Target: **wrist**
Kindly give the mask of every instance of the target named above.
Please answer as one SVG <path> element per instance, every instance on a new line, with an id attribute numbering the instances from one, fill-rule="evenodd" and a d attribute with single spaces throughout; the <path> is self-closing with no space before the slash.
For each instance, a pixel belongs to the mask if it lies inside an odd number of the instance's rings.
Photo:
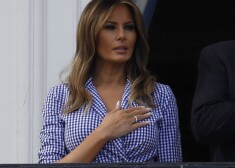
<path id="1" fill-rule="evenodd" d="M 106 131 L 101 127 L 103 126 L 100 126 L 96 128 L 93 133 L 96 134 L 96 137 L 99 137 L 97 138 L 104 142 L 106 143 L 106 142 L 110 140 L 110 136 L 108 135 L 107 131 Z"/>

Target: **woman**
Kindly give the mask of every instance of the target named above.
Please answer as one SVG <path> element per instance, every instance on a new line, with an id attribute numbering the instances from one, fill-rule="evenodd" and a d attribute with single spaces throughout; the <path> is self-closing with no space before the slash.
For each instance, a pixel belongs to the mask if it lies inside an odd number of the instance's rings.
<path id="1" fill-rule="evenodd" d="M 50 163 L 54 162 L 63 163 L 100 162 L 174 162 L 181 161 L 181 150 L 177 111 L 177 107 L 173 93 L 169 87 L 155 82 L 155 78 L 148 72 L 146 68 L 148 53 L 148 47 L 146 39 L 146 34 L 142 16 L 137 6 L 130 0 L 92 0 L 86 7 L 80 19 L 77 30 L 77 48 L 75 56 L 71 66 L 71 70 L 66 83 L 52 88 L 46 100 L 43 110 L 44 121 L 40 136 L 41 140 L 41 147 L 39 153 L 39 163 Z"/>

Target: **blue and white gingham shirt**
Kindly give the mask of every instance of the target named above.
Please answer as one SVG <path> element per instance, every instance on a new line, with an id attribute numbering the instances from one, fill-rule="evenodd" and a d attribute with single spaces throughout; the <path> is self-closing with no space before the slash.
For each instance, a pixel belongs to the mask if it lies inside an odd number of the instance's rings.
<path id="1" fill-rule="evenodd" d="M 146 119 L 151 122 L 150 125 L 139 128 L 124 136 L 108 142 L 99 153 L 93 162 L 164 162 L 177 162 L 182 161 L 181 146 L 180 134 L 178 120 L 178 112 L 175 98 L 169 86 L 157 83 L 156 82 L 154 93 L 154 103 L 156 104 L 156 108 L 152 108 L 152 114 L 150 118 Z M 87 114 L 84 114 L 84 107 L 68 114 L 63 114 L 63 107 L 68 97 L 68 88 L 66 84 L 63 84 L 53 87 L 50 91 L 46 99 L 43 109 L 43 126 L 40 133 L 41 147 L 39 153 L 39 163 L 52 163 L 62 158 L 77 147 L 102 121 L 106 114 L 106 109 L 95 87 L 92 83 L 92 77 L 86 83 L 85 87 L 93 95 L 93 103 Z M 120 108 L 125 109 L 129 107 L 128 102 L 128 98 L 130 94 L 131 82 L 127 80 Z M 133 106 L 139 106 L 134 101 Z"/>

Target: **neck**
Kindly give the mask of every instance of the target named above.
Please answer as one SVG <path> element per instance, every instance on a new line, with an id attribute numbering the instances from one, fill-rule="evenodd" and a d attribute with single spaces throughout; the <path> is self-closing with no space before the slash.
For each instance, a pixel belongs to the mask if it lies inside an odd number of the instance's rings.
<path id="1" fill-rule="evenodd" d="M 93 82 L 95 86 L 102 86 L 100 85 L 107 86 L 124 85 L 125 85 L 126 81 L 126 75 L 124 69 L 125 69 L 125 65 L 104 65 L 102 66 L 96 66 L 95 73 L 94 71 L 93 78 Z"/>

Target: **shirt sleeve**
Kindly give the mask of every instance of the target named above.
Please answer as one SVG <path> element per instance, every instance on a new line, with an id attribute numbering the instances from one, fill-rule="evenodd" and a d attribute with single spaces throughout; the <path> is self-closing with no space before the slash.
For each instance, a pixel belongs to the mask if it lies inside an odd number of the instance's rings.
<path id="1" fill-rule="evenodd" d="M 174 96 L 169 86 L 166 86 L 166 88 L 164 88 L 163 100 L 162 105 L 163 103 L 163 108 L 162 115 L 163 117 L 159 125 L 159 153 L 159 161 L 162 162 L 181 162 L 182 160 L 181 141 L 180 136 L 180 132 L 178 118 L 178 110 L 175 97 Z"/>
<path id="2" fill-rule="evenodd" d="M 66 155 L 65 143 L 64 138 L 64 123 L 61 117 L 62 112 L 63 108 L 63 104 L 61 100 L 58 95 L 62 95 L 63 93 L 62 89 L 56 88 L 52 88 L 49 93 L 44 104 L 42 112 L 43 118 L 43 125 L 41 130 L 40 135 L 41 146 L 39 152 L 39 163 L 52 163 L 60 159 Z"/>

